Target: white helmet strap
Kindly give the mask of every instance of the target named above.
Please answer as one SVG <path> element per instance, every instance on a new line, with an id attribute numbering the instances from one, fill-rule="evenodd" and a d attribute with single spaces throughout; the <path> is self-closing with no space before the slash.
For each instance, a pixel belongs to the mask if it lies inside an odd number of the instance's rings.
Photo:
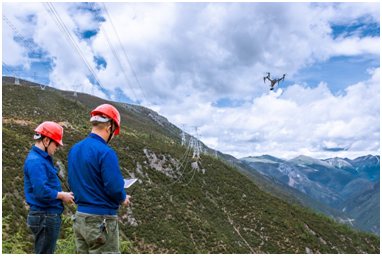
<path id="1" fill-rule="evenodd" d="M 90 120 L 91 122 L 94 121 L 102 122 L 106 122 L 110 121 L 110 118 L 109 118 L 105 116 L 101 117 L 103 116 L 99 116 L 95 115 L 96 116 L 92 116 Z"/>

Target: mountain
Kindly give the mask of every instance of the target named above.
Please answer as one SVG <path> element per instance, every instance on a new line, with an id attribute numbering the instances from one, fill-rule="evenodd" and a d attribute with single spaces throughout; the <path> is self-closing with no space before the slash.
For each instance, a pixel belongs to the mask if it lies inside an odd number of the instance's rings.
<path id="1" fill-rule="evenodd" d="M 280 159 L 276 161 L 269 161 L 269 157 L 265 158 L 264 157 L 252 158 L 242 158 L 241 160 L 252 168 L 272 176 L 290 186 L 299 190 L 317 200 L 332 207 L 338 204 L 344 200 L 343 196 L 332 188 L 320 182 L 316 182 L 318 178 L 322 181 L 332 175 L 327 173 L 323 174 L 316 169 L 317 167 L 323 165 L 321 169 L 328 168 L 332 169 L 332 167 L 327 164 L 311 158 L 303 156 L 301 156 L 288 161 L 281 161 Z"/>
<path id="2" fill-rule="evenodd" d="M 286 162 L 286 161 L 268 155 L 264 155 L 262 156 L 254 157 L 250 156 L 250 157 L 241 158 L 240 160 L 246 163 L 251 167 L 256 170 L 258 170 L 262 172 L 278 179 L 284 182 L 284 183 L 288 183 L 289 178 L 288 177 L 288 176 L 281 172 L 279 169 L 280 164 L 282 164 Z"/>
<path id="3" fill-rule="evenodd" d="M 351 216 L 360 222 L 378 235 L 380 235 L 380 179 L 374 183 L 360 191 L 346 200 L 340 204 L 339 208 L 344 212 Z"/>
<path id="4" fill-rule="evenodd" d="M 351 160 L 346 158 L 344 159 L 337 157 L 333 158 L 331 158 L 323 160 L 323 161 L 328 163 L 330 165 L 336 168 L 340 169 L 345 170 L 351 173 L 357 173 L 357 171 L 355 167 L 350 163 Z"/>
<path id="5" fill-rule="evenodd" d="M 111 102 L 89 95 L 78 93 L 76 98 L 72 92 L 61 91 L 50 88 L 41 89 L 26 86 L 2 83 L 2 179 L 3 253 L 12 253 L 16 247 L 18 253 L 33 253 L 33 238 L 26 224 L 26 218 L 28 211 L 24 196 L 23 183 L 23 165 L 26 157 L 33 144 L 33 131 L 38 124 L 46 120 L 59 122 L 64 128 L 64 145 L 54 154 L 54 162 L 60 169 L 59 173 L 66 180 L 67 158 L 70 148 L 79 141 L 87 137 L 90 131 L 89 116 L 92 109 L 99 104 L 106 103 L 114 105 L 121 113 L 122 119 L 120 134 L 111 141 L 110 145 L 117 153 L 123 177 L 138 177 L 137 188 L 129 206 L 122 206 L 118 211 L 121 247 L 122 253 L 193 253 L 236 253 L 240 254 L 257 253 L 379 253 L 379 237 L 373 234 L 357 231 L 321 214 L 291 204 L 260 189 L 255 183 L 226 160 L 217 157 L 213 154 L 201 154 L 200 159 L 192 158 L 192 148 L 180 145 L 180 130 L 166 122 L 165 118 L 141 107 Z M 76 210 L 76 205 L 66 206 L 63 215 L 63 223 L 60 233 L 57 250 L 61 253 L 73 253 L 74 241 L 70 231 L 71 223 L 69 218 Z"/>
<path id="6" fill-rule="evenodd" d="M 356 221 L 348 215 L 335 208 L 329 206 L 316 200 L 305 193 L 293 187 L 288 185 L 289 178 L 286 174 L 287 182 L 282 182 L 278 179 L 265 173 L 271 169 L 275 172 L 277 171 L 281 173 L 277 168 L 281 165 L 278 163 L 284 163 L 287 161 L 267 155 L 262 156 L 241 158 L 241 162 L 240 160 L 233 161 L 234 157 L 227 155 L 223 155 L 224 158 L 229 159 L 230 163 L 233 163 L 242 169 L 238 169 L 245 174 L 251 179 L 263 190 L 280 198 L 289 202 L 289 203 L 313 209 L 318 212 L 322 213 L 327 216 L 336 219 L 342 223 L 346 223 L 356 230 L 360 230 L 368 232 L 372 232 L 371 230 Z"/>
<path id="7" fill-rule="evenodd" d="M 350 162 L 356 169 L 360 177 L 364 178 L 373 182 L 374 182 L 380 179 L 380 156 L 376 156 L 368 155 L 369 156 L 365 156 L 357 158 L 353 160 L 350 160 Z"/>
<path id="8" fill-rule="evenodd" d="M 287 161 L 279 159 L 274 162 L 275 157 L 264 156 L 256 157 L 248 157 L 240 159 L 245 163 L 253 168 L 276 178 L 288 185 L 331 207 L 339 209 L 339 205 L 348 198 L 371 184 L 374 179 L 379 178 L 379 156 L 372 156 L 368 156 L 360 157 L 353 160 L 338 158 L 333 158 L 322 160 L 304 156 L 300 156 Z M 379 227 L 379 224 L 373 223 Z"/>

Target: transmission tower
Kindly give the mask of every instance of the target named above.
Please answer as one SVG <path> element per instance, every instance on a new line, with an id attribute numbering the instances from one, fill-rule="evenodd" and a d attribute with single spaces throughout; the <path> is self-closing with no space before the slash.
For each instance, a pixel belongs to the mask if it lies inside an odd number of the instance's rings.
<path id="1" fill-rule="evenodd" d="M 121 94 L 122 96 L 122 91 L 121 91 L 117 94 L 116 101 L 119 102 L 120 102 Z"/>
<path id="2" fill-rule="evenodd" d="M 42 90 L 44 90 L 46 86 L 47 85 L 44 85 L 37 83 L 36 77 L 37 77 L 38 72 L 32 72 L 34 73 L 33 78 L 34 78 L 34 82 L 38 84 Z"/>
<path id="3" fill-rule="evenodd" d="M 78 88 L 82 87 L 83 89 L 83 84 L 79 84 L 77 85 L 73 85 L 74 92 L 74 96 L 77 96 L 77 92 Z"/>
<path id="4" fill-rule="evenodd" d="M 201 135 L 199 134 L 198 142 L 199 140 L 198 145 L 199 143 L 199 152 L 202 153 L 203 153 L 203 146 L 201 142 Z"/>
<path id="5" fill-rule="evenodd" d="M 192 148 L 194 147 L 194 137 L 192 136 L 191 135 L 189 143 L 189 147 Z"/>
<path id="6" fill-rule="evenodd" d="M 200 148 L 198 138 L 198 126 L 193 126 L 195 129 L 195 142 L 193 144 L 194 151 L 193 153 L 193 157 L 192 157 L 193 159 L 196 155 L 198 159 L 199 157 L 200 159 Z"/>
<path id="7" fill-rule="evenodd" d="M 14 74 L 16 75 L 15 80 L 15 84 L 19 85 L 20 83 L 19 79 L 19 75 L 22 70 L 13 70 Z"/>
<path id="8" fill-rule="evenodd" d="M 181 144 L 182 146 L 186 144 L 185 130 L 186 124 L 181 124 L 182 128 L 182 143 Z"/>

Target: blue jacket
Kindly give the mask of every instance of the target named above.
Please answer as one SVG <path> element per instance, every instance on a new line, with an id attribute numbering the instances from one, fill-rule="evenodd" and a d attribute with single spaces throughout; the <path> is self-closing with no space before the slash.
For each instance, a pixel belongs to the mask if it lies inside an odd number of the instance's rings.
<path id="1" fill-rule="evenodd" d="M 24 189 L 26 201 L 29 205 L 31 210 L 43 211 L 47 211 L 61 214 L 64 208 L 61 199 L 56 199 L 58 192 L 63 191 L 57 175 L 57 167 L 54 167 L 52 157 L 44 151 L 33 145 L 33 148 L 28 155 L 24 165 Z"/>
<path id="2" fill-rule="evenodd" d="M 108 146 L 104 139 L 94 133 L 90 133 L 89 137 L 78 143 L 71 148 L 68 159 L 68 180 L 69 186 L 74 194 L 75 202 L 78 206 L 78 211 L 84 213 L 106 215 L 116 215 L 120 205 L 125 201 L 126 193 L 124 189 L 124 181 L 120 170 L 116 152 Z"/>

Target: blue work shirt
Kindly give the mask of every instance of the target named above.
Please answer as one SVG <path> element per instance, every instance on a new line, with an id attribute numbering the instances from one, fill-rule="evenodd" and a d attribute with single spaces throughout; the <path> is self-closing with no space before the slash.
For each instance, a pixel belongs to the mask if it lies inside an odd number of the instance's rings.
<path id="1" fill-rule="evenodd" d="M 104 139 L 96 134 L 90 133 L 89 137 L 78 143 L 71 148 L 68 159 L 68 181 L 70 188 L 74 194 L 75 202 L 78 206 L 77 211 L 90 214 L 111 215 L 117 215 L 117 210 L 121 204 L 126 200 L 126 192 L 124 189 L 124 181 L 119 167 L 118 158 L 116 152 L 108 146 Z"/>
<path id="2" fill-rule="evenodd" d="M 57 173 L 57 167 L 54 167 L 53 162 L 53 158 L 49 154 L 34 145 L 33 148 L 29 153 L 24 164 L 24 189 L 26 201 L 30 207 L 31 210 L 42 211 L 47 211 L 61 214 L 64 209 L 64 207 L 61 199 L 56 199 L 58 192 L 62 191 L 61 185 Z"/>

